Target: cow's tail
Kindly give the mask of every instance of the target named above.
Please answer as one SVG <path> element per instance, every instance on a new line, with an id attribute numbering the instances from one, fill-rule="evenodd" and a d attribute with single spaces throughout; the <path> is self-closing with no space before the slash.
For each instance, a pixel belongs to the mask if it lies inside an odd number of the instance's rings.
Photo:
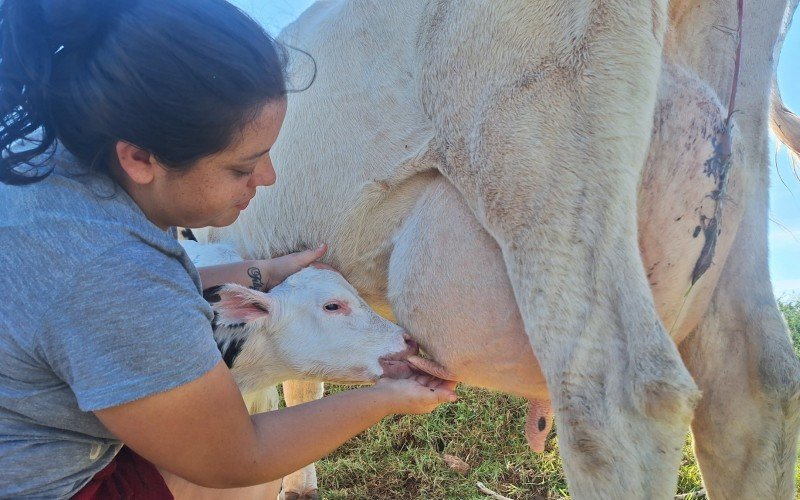
<path id="1" fill-rule="evenodd" d="M 800 163 L 800 117 L 785 106 L 781 98 L 776 79 L 774 79 L 772 84 L 770 118 L 770 127 L 777 140 L 786 146 L 795 161 Z"/>

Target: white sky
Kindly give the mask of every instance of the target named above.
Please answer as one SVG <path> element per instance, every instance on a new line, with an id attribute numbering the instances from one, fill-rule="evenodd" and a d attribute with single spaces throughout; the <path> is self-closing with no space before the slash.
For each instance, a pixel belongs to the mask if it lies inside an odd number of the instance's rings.
<path id="1" fill-rule="evenodd" d="M 800 180 L 797 176 L 800 172 L 800 164 L 797 173 L 793 170 L 785 149 L 777 154 L 771 171 L 772 175 L 770 194 L 770 266 L 774 289 L 778 297 L 796 296 L 800 297 Z M 794 14 L 794 24 L 785 41 L 778 70 L 778 78 L 784 102 L 791 109 L 800 114 L 800 9 Z M 231 0 L 261 23 L 274 35 L 315 1 L 312 0 Z"/>

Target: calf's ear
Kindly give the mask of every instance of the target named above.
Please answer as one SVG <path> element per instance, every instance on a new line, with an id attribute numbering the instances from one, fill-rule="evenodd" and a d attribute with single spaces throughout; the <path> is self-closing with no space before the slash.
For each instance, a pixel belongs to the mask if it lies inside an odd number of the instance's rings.
<path id="1" fill-rule="evenodd" d="M 273 315 L 275 308 L 275 302 L 269 294 L 250 289 L 236 284 L 225 284 L 217 290 L 218 300 L 212 304 L 217 315 L 216 323 L 224 325 L 237 325 Z"/>

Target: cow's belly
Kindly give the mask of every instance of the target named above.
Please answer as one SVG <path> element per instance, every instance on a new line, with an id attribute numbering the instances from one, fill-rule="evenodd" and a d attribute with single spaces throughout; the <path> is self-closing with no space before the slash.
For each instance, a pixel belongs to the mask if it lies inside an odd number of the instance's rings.
<path id="1" fill-rule="evenodd" d="M 500 250 L 493 238 L 479 225 L 457 191 L 442 177 L 428 186 L 397 235 L 389 264 L 388 298 L 398 321 L 412 333 L 425 351 L 456 375 L 459 381 L 534 399 L 547 399 L 547 391 L 544 379 L 525 333 L 503 262 Z"/>

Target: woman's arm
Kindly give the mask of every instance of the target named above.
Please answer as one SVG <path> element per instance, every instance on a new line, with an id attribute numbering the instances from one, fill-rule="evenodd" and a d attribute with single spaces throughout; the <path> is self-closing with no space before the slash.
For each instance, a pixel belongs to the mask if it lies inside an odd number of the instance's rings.
<path id="1" fill-rule="evenodd" d="M 270 289 L 284 280 L 290 275 L 313 263 L 322 257 L 327 249 L 326 244 L 317 248 L 290 254 L 273 259 L 259 260 L 250 260 L 228 264 L 198 267 L 203 289 L 227 283 L 235 283 L 262 291 Z"/>
<path id="2" fill-rule="evenodd" d="M 199 485 L 216 488 L 248 486 L 275 480 L 323 457 L 349 439 L 392 413 L 427 413 L 443 402 L 455 400 L 454 385 L 428 376 L 403 380 L 381 379 L 375 386 L 347 391 L 293 407 L 250 416 L 228 369 L 221 363 L 197 380 L 174 389 L 129 403 L 94 412 L 105 426 L 135 451 L 158 466 Z"/>

